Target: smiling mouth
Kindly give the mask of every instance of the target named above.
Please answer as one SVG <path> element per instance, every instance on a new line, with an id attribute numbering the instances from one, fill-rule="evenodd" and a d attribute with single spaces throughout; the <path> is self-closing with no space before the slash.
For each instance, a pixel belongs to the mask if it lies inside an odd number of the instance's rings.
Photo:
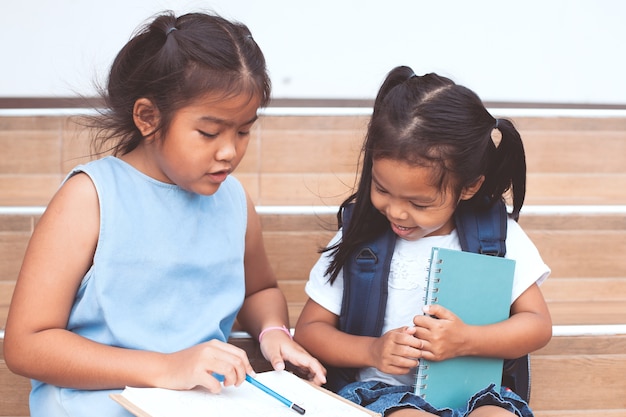
<path id="1" fill-rule="evenodd" d="M 394 224 L 394 226 L 398 229 L 402 231 L 406 231 L 414 229 L 414 227 L 404 227 L 397 224 Z"/>

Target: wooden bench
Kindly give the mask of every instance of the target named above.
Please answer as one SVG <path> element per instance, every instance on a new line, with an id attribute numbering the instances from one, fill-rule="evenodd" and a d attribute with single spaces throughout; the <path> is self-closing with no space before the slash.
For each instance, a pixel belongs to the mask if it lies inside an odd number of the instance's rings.
<path id="1" fill-rule="evenodd" d="M 520 222 L 553 270 L 552 276 L 542 287 L 555 323 L 553 339 L 547 346 L 531 355 L 533 374 L 531 404 L 538 417 L 597 416 L 626 417 L 626 385 L 623 380 L 626 369 L 626 246 L 626 117 L 624 112 L 560 112 L 556 114 L 515 109 L 499 109 L 493 113 L 513 118 L 526 143 L 529 174 L 529 191 Z M 358 159 L 358 152 L 369 114 L 367 109 L 345 110 L 319 109 L 315 111 L 266 109 L 254 131 L 248 154 L 236 173 L 258 204 L 268 254 L 289 304 L 290 319 L 293 326 L 306 298 L 303 290 L 310 268 L 318 257 L 316 250 L 326 244 L 336 229 L 335 207 L 350 192 Z M 7 114 L 0 111 L 0 239 L 0 329 L 4 328 L 6 314 L 28 238 L 45 205 L 68 170 L 76 164 L 87 160 L 88 148 L 84 133 L 79 133 L 66 112 Z M 9 372 L 0 355 L 0 416 L 28 416 L 28 381 Z M 254 341 L 240 334 L 231 341 L 247 349 L 257 369 L 267 367 Z"/>

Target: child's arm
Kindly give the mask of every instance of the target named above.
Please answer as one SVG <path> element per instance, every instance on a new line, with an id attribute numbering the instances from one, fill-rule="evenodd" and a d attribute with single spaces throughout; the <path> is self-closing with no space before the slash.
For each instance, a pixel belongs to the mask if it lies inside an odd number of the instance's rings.
<path id="1" fill-rule="evenodd" d="M 409 333 L 406 328 L 392 330 L 377 338 L 351 335 L 338 330 L 338 317 L 309 298 L 306 303 L 296 326 L 295 338 L 300 343 L 322 362 L 332 366 L 361 368 L 362 367 L 375 367 L 381 371 L 392 374 L 405 374 L 417 365 L 421 355 L 420 351 L 421 341 Z"/>
<path id="2" fill-rule="evenodd" d="M 429 306 L 428 315 L 435 315 L 437 319 L 426 316 L 416 316 L 414 322 L 416 326 L 415 336 L 425 340 L 424 349 L 424 358 L 431 360 L 442 360 L 458 356 L 477 356 L 507 358 L 517 358 L 543 347 L 550 340 L 552 333 L 552 324 L 550 314 L 542 294 L 538 286 L 534 283 L 512 304 L 510 318 L 500 323 L 483 326 L 472 326 L 464 323 L 450 311 L 438 305 Z"/>
<path id="3" fill-rule="evenodd" d="M 244 351 L 234 346 L 218 341 L 210 342 L 168 355 L 150 352 L 118 348 L 96 343 L 66 330 L 67 323 L 73 301 L 82 278 L 92 263 L 99 232 L 99 213 L 98 198 L 93 184 L 86 174 L 76 174 L 65 183 L 51 201 L 32 235 L 17 282 L 7 322 L 4 347 L 7 366 L 16 373 L 60 386 L 88 389 L 122 388 L 127 385 L 138 386 L 156 386 L 181 389 L 202 385 L 213 391 L 219 391 L 220 385 L 210 372 L 220 373 L 226 376 L 225 384 L 240 384 L 252 369 Z"/>
<path id="4" fill-rule="evenodd" d="M 253 203 L 248 195 L 248 222 L 246 236 L 245 264 L 246 296 L 242 307 L 238 315 L 238 319 L 242 326 L 256 339 L 264 329 L 285 327 L 289 329 L 289 321 L 287 303 L 283 293 L 278 287 L 274 273 L 270 265 L 265 251 L 260 220 Z M 288 361 L 294 365 L 301 368 L 307 372 L 312 380 L 318 384 L 325 383 L 325 370 L 319 361 L 306 352 L 301 346 L 294 342 L 286 332 L 278 330 L 272 330 L 264 333 L 261 345 L 261 351 L 277 370 L 285 369 L 284 361 Z"/>

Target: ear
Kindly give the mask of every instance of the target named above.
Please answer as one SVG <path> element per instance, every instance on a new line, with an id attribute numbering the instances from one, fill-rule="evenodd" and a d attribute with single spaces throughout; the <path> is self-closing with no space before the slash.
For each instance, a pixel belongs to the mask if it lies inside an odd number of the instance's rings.
<path id="1" fill-rule="evenodd" d="M 160 114 L 157 108 L 152 101 L 146 98 L 140 98 L 135 101 L 133 109 L 133 120 L 136 126 L 144 138 L 152 135 L 159 125 L 160 118 Z"/>
<path id="2" fill-rule="evenodd" d="M 460 200 L 468 200 L 472 198 L 478 191 L 482 185 L 485 179 L 484 175 L 479 177 L 479 179 L 469 186 L 464 188 L 461 193 Z"/>

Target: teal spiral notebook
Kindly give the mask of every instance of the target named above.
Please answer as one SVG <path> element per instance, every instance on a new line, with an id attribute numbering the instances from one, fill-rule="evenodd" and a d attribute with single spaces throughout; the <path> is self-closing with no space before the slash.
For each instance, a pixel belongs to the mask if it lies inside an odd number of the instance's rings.
<path id="1" fill-rule="evenodd" d="M 497 257 L 434 247 L 432 251 L 430 266 L 428 274 L 426 304 L 439 304 L 455 313 L 467 324 L 480 325 L 496 323 L 507 319 L 509 315 L 515 264 L 514 260 Z M 456 408 L 464 406 L 473 394 L 493 384 L 500 387 L 502 375 L 503 360 L 495 358 L 471 357 L 459 357 L 439 362 L 421 360 L 416 375 L 415 393 L 437 408 Z"/>

